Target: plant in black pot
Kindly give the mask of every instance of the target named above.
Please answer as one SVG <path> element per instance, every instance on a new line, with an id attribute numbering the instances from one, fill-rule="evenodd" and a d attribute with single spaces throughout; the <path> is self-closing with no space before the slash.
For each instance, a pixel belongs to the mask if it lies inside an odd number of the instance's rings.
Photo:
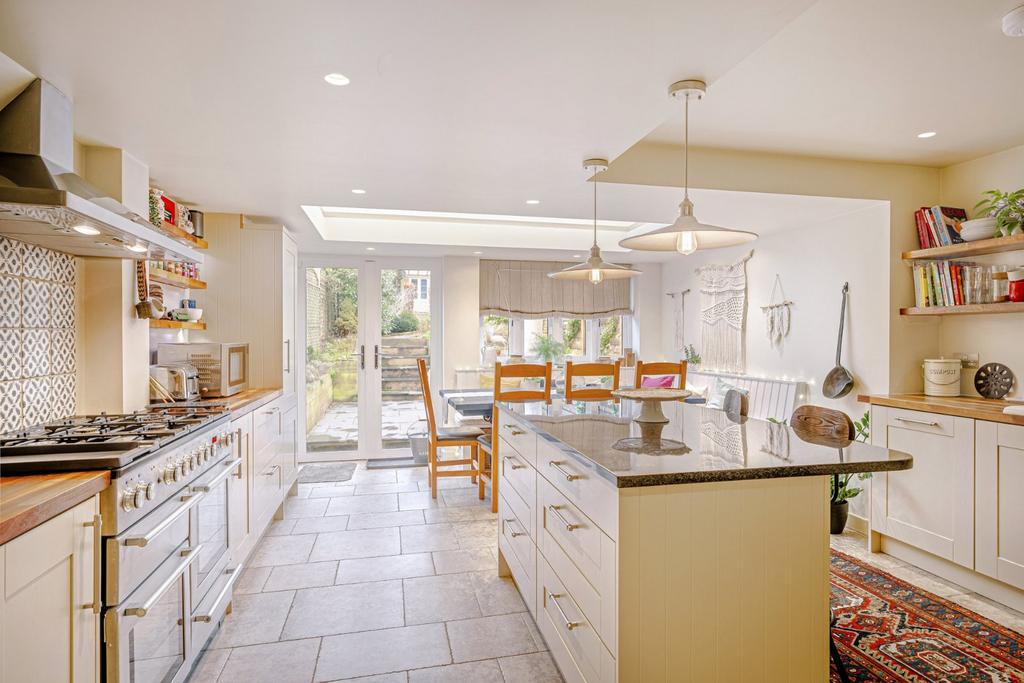
<path id="1" fill-rule="evenodd" d="M 857 486 L 858 482 L 865 481 L 871 477 L 871 473 L 833 475 L 831 483 L 830 530 L 832 534 L 839 534 L 843 533 L 848 519 L 849 511 L 848 501 L 862 493 L 863 487 Z M 856 441 L 868 442 L 870 425 L 870 412 L 865 412 L 863 416 L 854 423 Z"/>

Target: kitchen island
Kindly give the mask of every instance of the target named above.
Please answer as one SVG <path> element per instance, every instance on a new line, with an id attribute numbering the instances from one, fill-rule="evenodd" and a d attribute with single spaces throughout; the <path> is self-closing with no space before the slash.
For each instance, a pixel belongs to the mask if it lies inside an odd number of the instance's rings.
<path id="1" fill-rule="evenodd" d="M 633 421 L 641 407 L 631 402 L 600 401 L 567 403 L 557 400 L 550 404 L 500 404 L 494 454 L 501 478 L 499 498 L 499 573 L 514 579 L 566 680 L 587 682 L 826 681 L 829 674 L 829 476 L 836 473 L 902 470 L 913 465 L 909 455 L 864 443 L 828 444 L 807 440 L 786 425 L 728 415 L 723 411 L 677 402 L 665 404 L 666 424 L 640 424 Z"/>

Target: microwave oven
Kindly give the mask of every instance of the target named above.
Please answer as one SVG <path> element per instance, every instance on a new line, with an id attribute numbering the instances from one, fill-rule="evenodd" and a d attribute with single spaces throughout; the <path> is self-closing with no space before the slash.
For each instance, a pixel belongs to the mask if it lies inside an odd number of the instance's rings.
<path id="1" fill-rule="evenodd" d="M 157 363 L 161 365 L 177 363 L 186 363 L 195 367 L 198 372 L 200 394 L 202 398 L 225 397 L 235 394 L 248 388 L 249 374 L 249 347 L 247 343 L 160 343 L 157 348 Z"/>

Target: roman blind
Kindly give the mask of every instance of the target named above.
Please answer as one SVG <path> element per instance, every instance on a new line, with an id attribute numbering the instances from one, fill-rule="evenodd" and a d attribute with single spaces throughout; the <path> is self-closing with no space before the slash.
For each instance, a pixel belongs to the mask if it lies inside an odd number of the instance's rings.
<path id="1" fill-rule="evenodd" d="M 547 274 L 569 266 L 574 262 L 556 262 L 480 260 L 480 309 L 482 314 L 519 317 L 526 319 L 537 319 L 555 316 L 573 318 L 598 318 L 632 314 L 630 279 L 607 280 L 597 285 L 584 281 L 553 280 Z"/>

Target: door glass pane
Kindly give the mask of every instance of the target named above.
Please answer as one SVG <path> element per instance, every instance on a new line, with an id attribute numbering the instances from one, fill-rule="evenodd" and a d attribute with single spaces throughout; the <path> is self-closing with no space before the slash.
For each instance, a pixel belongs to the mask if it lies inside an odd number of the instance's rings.
<path id="1" fill-rule="evenodd" d="M 526 356 L 532 359 L 549 360 L 557 360 L 552 354 L 555 344 L 553 338 L 549 336 L 547 319 L 529 319 L 523 321 L 524 329 L 524 345 Z"/>
<path id="2" fill-rule="evenodd" d="M 431 321 L 430 317 L 431 273 L 427 270 L 383 269 L 381 273 L 381 336 L 380 359 L 381 387 L 381 440 L 384 449 L 409 447 L 409 437 L 426 433 L 425 414 L 417 367 L 418 359 L 423 358 L 429 363 Z"/>
<path id="3" fill-rule="evenodd" d="M 139 683 L 166 683 L 172 680 L 184 662 L 183 595 L 183 580 L 177 580 L 169 588 L 147 612 L 145 617 L 139 618 L 127 634 L 128 662 L 130 669 L 129 680 Z"/>
<path id="4" fill-rule="evenodd" d="M 332 268 L 306 268 L 306 423 L 308 451 L 356 450 L 358 443 L 358 380 L 360 361 L 358 338 L 358 292 L 359 270 L 355 268 Z"/>
<path id="5" fill-rule="evenodd" d="M 619 358 L 622 353 L 622 322 L 621 317 L 618 316 L 599 320 L 598 336 L 599 350 L 599 357 Z"/>
<path id="6" fill-rule="evenodd" d="M 509 318 L 495 315 L 485 315 L 482 319 L 482 347 L 484 351 L 484 365 L 490 365 L 499 358 L 507 358 L 509 354 L 509 347 L 510 333 Z"/>
<path id="7" fill-rule="evenodd" d="M 563 344 L 565 348 L 566 354 L 575 358 L 586 358 L 586 323 L 581 319 L 561 319 Z"/>

